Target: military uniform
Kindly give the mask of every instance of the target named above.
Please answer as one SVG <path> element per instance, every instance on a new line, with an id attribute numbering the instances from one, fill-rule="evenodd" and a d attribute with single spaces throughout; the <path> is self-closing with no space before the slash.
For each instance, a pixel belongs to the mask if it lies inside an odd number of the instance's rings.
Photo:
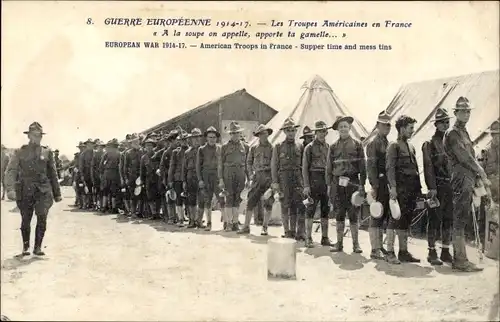
<path id="1" fill-rule="evenodd" d="M 199 209 L 203 209 L 203 202 L 199 196 L 199 184 L 196 172 L 196 161 L 199 145 L 191 143 L 190 147 L 185 151 L 183 160 L 182 173 L 182 177 L 184 184 L 186 197 L 185 204 L 189 209 L 189 215 L 190 215 L 188 228 L 192 228 L 197 227 L 202 228 L 202 219 L 200 217 Z M 196 139 L 202 136 L 201 130 L 194 128 L 188 138 Z M 203 213 L 200 213 L 202 217 Z M 200 202 L 198 203 L 199 198 Z"/>
<path id="2" fill-rule="evenodd" d="M 353 252 L 357 253 L 361 253 L 362 251 L 359 245 L 358 234 L 359 229 L 358 224 L 358 208 L 351 204 L 351 197 L 355 191 L 363 191 L 366 180 L 366 162 L 363 148 L 360 142 L 349 136 L 346 138 L 340 138 L 330 146 L 327 159 L 326 180 L 327 186 L 330 187 L 330 196 L 333 206 L 336 218 L 337 243 L 331 249 L 332 252 L 338 252 L 343 251 L 343 239 L 346 213 L 348 215 L 353 244 Z M 340 123 L 345 122 L 352 124 L 354 118 L 347 116 L 341 117 L 339 116 L 332 126 L 332 130 L 337 130 Z M 348 178 L 348 182 L 344 185 L 344 179 L 340 177 Z"/>
<path id="3" fill-rule="evenodd" d="M 305 221 L 306 209 L 305 204 L 301 203 L 298 208 L 297 215 L 297 224 L 296 239 L 297 241 L 306 240 Z M 301 156 L 301 160 L 303 160 L 303 156 L 305 148 L 308 144 L 312 142 L 314 138 L 314 134 L 309 126 L 304 126 L 302 135 L 298 138 L 304 141 L 302 143 L 300 146 Z"/>
<path id="4" fill-rule="evenodd" d="M 271 188 L 271 172 L 272 146 L 266 136 L 265 141 L 258 143 L 250 148 L 247 156 L 247 160 L 246 164 L 248 173 L 251 178 L 251 185 L 248 193 L 244 227 L 239 233 L 250 233 L 250 228 L 249 228 L 252 212 L 256 211 L 259 203 L 262 197 L 267 190 Z M 267 231 L 269 220 L 271 215 L 274 199 L 272 196 L 268 199 L 263 201 L 265 209 L 262 231 L 261 235 L 268 235 Z M 261 124 L 254 132 L 254 136 L 259 137 L 263 132 L 267 132 L 269 137 L 273 132 L 273 130 Z"/>
<path id="5" fill-rule="evenodd" d="M 160 190 L 162 198 L 163 207 L 165 211 L 164 217 L 170 223 L 177 223 L 177 218 L 175 214 L 175 201 L 166 198 L 165 193 L 167 192 L 168 182 L 168 175 L 170 162 L 172 155 L 173 151 L 177 148 L 176 144 L 174 143 L 177 138 L 178 134 L 179 134 L 177 130 L 172 130 L 169 134 L 167 139 L 169 140 L 170 144 L 165 150 L 162 155 L 160 162 L 159 168 L 160 172 L 160 176 L 162 183 L 162 189 Z"/>
<path id="6" fill-rule="evenodd" d="M 99 140 L 96 141 L 97 150 L 94 152 L 91 164 L 91 173 L 94 190 L 94 195 L 95 199 L 94 201 L 96 206 L 96 210 L 100 210 L 102 206 L 102 200 L 103 196 L 101 188 L 101 176 L 102 174 L 99 167 L 101 162 L 101 160 L 104 154 L 104 149 L 103 151 L 104 144 Z"/>
<path id="7" fill-rule="evenodd" d="M 53 153 L 48 147 L 41 146 L 37 143 L 31 142 L 21 147 L 14 155 L 8 166 L 6 173 L 6 181 L 9 188 L 15 187 L 16 201 L 22 217 L 21 230 L 23 245 L 23 255 L 29 255 L 30 234 L 32 217 L 34 211 L 37 217 L 37 221 L 35 234 L 34 255 L 44 255 L 42 248 L 42 243 L 46 229 L 48 212 L 52 205 L 54 200 L 57 202 L 61 201 L 61 193 L 57 175 Z M 29 130 L 24 133 L 29 135 L 33 133 L 44 134 L 42 127 L 39 123 L 35 122 L 29 126 Z"/>
<path id="8" fill-rule="evenodd" d="M 172 151 L 172 158 L 171 156 L 168 172 L 168 184 L 170 189 L 174 189 L 177 197 L 175 201 L 176 211 L 178 219 L 178 223 L 181 227 L 184 221 L 183 202 L 181 195 L 183 191 L 182 165 L 185 151 L 187 150 L 187 146 L 185 141 L 187 137 L 187 133 L 181 131 L 178 139 L 181 143 L 181 145 Z"/>
<path id="9" fill-rule="evenodd" d="M 196 162 L 196 171 L 203 198 L 203 202 L 206 214 L 207 222 L 206 230 L 211 230 L 212 220 L 211 216 L 212 208 L 212 201 L 214 196 L 219 199 L 220 206 L 223 213 L 225 212 L 225 200 L 219 196 L 221 191 L 218 185 L 218 161 L 220 157 L 220 146 L 216 144 L 210 145 L 208 142 L 201 146 L 198 150 Z M 214 133 L 219 138 L 220 134 L 214 127 L 210 127 L 203 133 L 206 138 L 209 133 Z"/>
<path id="10" fill-rule="evenodd" d="M 429 251 L 428 260 L 432 265 L 441 265 L 442 261 L 452 263 L 452 257 L 448 250 L 451 243 L 451 238 L 453 218 L 453 193 L 451 185 L 450 167 L 448 158 L 444 150 L 443 139 L 445 133 L 437 130 L 430 140 L 425 142 L 422 146 L 424 172 L 426 185 L 429 191 L 436 191 L 440 206 L 437 208 L 429 208 L 427 234 Z M 446 110 L 440 108 L 436 112 L 433 122 L 437 122 L 448 121 L 450 118 Z M 435 243 L 441 234 L 442 246 L 441 261 L 437 258 L 437 254 L 435 248 Z"/>
<path id="11" fill-rule="evenodd" d="M 388 145 L 387 137 L 379 133 L 367 145 L 366 150 L 367 164 L 366 162 L 368 179 L 372 188 L 376 195 L 375 201 L 382 203 L 383 211 L 381 218 L 370 217 L 369 232 L 372 249 L 370 257 L 373 259 L 383 259 L 387 253 L 383 246 L 383 239 L 384 225 L 390 216 L 388 182 L 386 172 L 386 153 Z M 390 116 L 384 111 L 378 115 L 377 123 L 390 124 Z"/>
<path id="12" fill-rule="evenodd" d="M 221 146 L 218 170 L 219 182 L 223 184 L 226 193 L 225 200 L 226 211 L 225 212 L 226 217 L 224 221 L 227 230 L 238 231 L 238 214 L 241 201 L 241 194 L 245 187 L 246 175 L 245 171 L 246 163 L 246 150 L 244 144 L 239 140 L 230 140 Z M 238 123 L 232 121 L 229 126 L 229 133 L 233 134 L 241 132 L 242 130 Z"/>
<path id="13" fill-rule="evenodd" d="M 297 226 L 297 213 L 303 200 L 303 181 L 301 169 L 301 149 L 299 144 L 294 140 L 285 139 L 283 142 L 278 143 L 274 146 L 271 164 L 273 188 L 283 194 L 280 199 L 284 233 L 283 237 L 288 238 L 295 238 Z M 282 126 L 281 130 L 294 129 L 298 128 L 293 119 L 287 118 Z"/>
<path id="14" fill-rule="evenodd" d="M 492 201 L 498 204 L 499 202 L 499 174 L 500 152 L 500 147 L 498 139 L 500 135 L 500 121 L 495 121 L 488 132 L 490 133 L 493 138 L 489 147 L 486 148 L 485 158 L 484 163 L 484 169 L 487 176 L 491 183 L 492 183 L 490 187 Z"/>
<path id="15" fill-rule="evenodd" d="M 59 150 L 55 149 L 57 150 L 54 150 L 54 158 L 56 167 L 57 175 L 58 173 L 58 178 L 61 179 L 62 177 L 62 163 L 59 157 Z"/>
<path id="16" fill-rule="evenodd" d="M 93 186 L 92 173 L 92 162 L 94 151 L 92 146 L 93 142 L 90 138 L 84 143 L 86 147 L 85 150 L 80 153 L 79 158 L 78 167 L 79 165 L 79 173 L 81 180 L 84 184 L 84 201 L 83 208 L 90 208 L 91 206 Z"/>
<path id="17" fill-rule="evenodd" d="M 127 195 L 126 199 L 130 201 L 129 204 L 129 210 L 131 215 L 139 215 L 137 205 L 138 207 L 139 196 L 136 196 L 134 192 L 136 187 L 136 180 L 140 177 L 141 161 L 141 153 L 139 149 L 134 147 L 132 147 L 126 151 L 123 160 L 123 171 Z M 130 140 L 140 140 L 136 137 L 131 137 Z"/>
<path id="18" fill-rule="evenodd" d="M 484 171 L 475 159 L 473 145 L 469 135 L 466 129 L 466 123 L 457 119 L 452 128 L 446 132 L 444 139 L 444 149 L 450 161 L 451 167 L 451 184 L 453 191 L 453 233 L 452 237 L 454 257 L 452 267 L 459 270 L 468 272 L 477 271 L 482 271 L 482 269 L 467 260 L 465 238 L 465 228 L 467 220 L 471 213 L 472 201 L 475 183 L 478 175 L 485 177 L 486 175 Z M 462 110 L 471 110 L 468 99 L 461 97 L 456 101 L 455 112 L 458 113 Z"/>
<path id="19" fill-rule="evenodd" d="M 325 172 L 327 167 L 327 159 L 329 148 L 329 144 L 316 138 L 305 147 L 302 160 L 302 173 L 306 197 L 311 197 L 312 203 L 306 209 L 306 247 L 313 247 L 312 233 L 313 219 L 319 203 L 321 210 L 321 226 L 322 234 L 321 245 L 331 245 L 329 240 L 328 233 L 329 222 L 328 218 L 329 214 L 329 198 L 327 192 L 327 188 Z M 324 121 L 316 121 L 314 131 L 327 131 L 328 127 Z"/>
<path id="20" fill-rule="evenodd" d="M 79 144 L 77 147 L 80 151 L 74 154 L 74 158 L 72 164 L 72 170 L 73 168 L 72 176 L 74 185 L 75 193 L 75 206 L 80 207 L 78 208 L 83 208 L 84 185 L 81 175 L 79 173 L 79 166 L 80 154 L 82 153 L 85 146 L 83 142 L 79 142 Z"/>
<path id="21" fill-rule="evenodd" d="M 104 211 L 108 210 L 108 201 L 111 200 L 111 210 L 116 213 L 117 211 L 117 198 L 120 192 L 121 180 L 119 171 L 120 153 L 118 150 L 118 142 L 115 138 L 107 143 L 107 148 L 101 160 L 100 168 L 102 169 L 103 176 L 101 185 L 104 197 L 103 198 L 103 204 L 104 206 L 102 210 Z"/>
<path id="22" fill-rule="evenodd" d="M 157 169 L 153 160 L 154 151 L 151 151 L 144 154 L 141 158 L 140 169 L 140 173 L 141 181 L 144 185 L 150 212 L 153 218 L 156 219 L 158 218 L 158 211 L 156 203 L 159 194 L 158 187 L 158 176 L 156 173 Z M 145 141 L 145 145 L 151 144 L 155 146 L 156 141 L 151 138 Z"/>
<path id="23" fill-rule="evenodd" d="M 2 145 L 1 156 L 2 157 L 1 162 L 1 172 L 0 177 L 1 175 L 2 191 L 2 200 L 4 200 L 5 199 L 6 187 L 4 180 L 5 171 L 6 171 L 10 159 L 9 157 L 5 152 L 5 146 Z"/>

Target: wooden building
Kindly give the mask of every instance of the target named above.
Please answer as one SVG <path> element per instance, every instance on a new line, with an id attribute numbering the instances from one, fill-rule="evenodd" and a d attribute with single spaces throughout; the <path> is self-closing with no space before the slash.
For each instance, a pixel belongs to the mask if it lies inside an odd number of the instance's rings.
<path id="1" fill-rule="evenodd" d="M 224 141 L 227 137 L 225 129 L 231 121 L 237 121 L 244 129 L 244 133 L 248 141 L 252 136 L 252 132 L 260 123 L 265 124 L 269 122 L 278 112 L 243 89 L 237 91 L 206 103 L 189 111 L 146 130 L 141 133 L 145 134 L 156 132 L 170 131 L 178 126 L 187 131 L 190 131 L 196 127 L 204 131 L 210 126 L 214 126 L 221 131 L 222 138 Z"/>

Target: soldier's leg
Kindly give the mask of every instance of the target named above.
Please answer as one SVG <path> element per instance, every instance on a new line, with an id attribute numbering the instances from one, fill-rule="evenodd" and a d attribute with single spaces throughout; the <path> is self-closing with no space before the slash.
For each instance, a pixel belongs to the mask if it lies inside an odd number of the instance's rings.
<path id="1" fill-rule="evenodd" d="M 309 248 L 313 248 L 314 246 L 313 240 L 312 238 L 313 222 L 315 213 L 319 202 L 316 191 L 311 191 L 311 198 L 313 199 L 313 203 L 305 207 L 305 232 L 306 236 L 305 247 Z"/>
<path id="2" fill-rule="evenodd" d="M 292 172 L 286 171 L 279 174 L 280 178 L 280 190 L 283 195 L 281 199 L 281 210 L 283 226 L 284 234 L 282 237 L 287 237 L 290 233 L 290 221 L 289 210 L 293 201 L 293 187 L 290 178 Z"/>
<path id="3" fill-rule="evenodd" d="M 428 252 L 427 261 L 432 265 L 442 265 L 442 263 L 439 259 L 436 252 L 435 245 L 436 241 L 439 237 L 439 232 L 441 227 L 442 221 L 442 215 L 441 210 L 437 208 L 432 208 L 434 209 L 429 208 L 428 210 L 429 216 L 427 216 L 427 230 Z"/>
<path id="4" fill-rule="evenodd" d="M 264 209 L 264 215 L 262 223 L 262 228 L 261 235 L 266 236 L 268 235 L 268 228 L 272 213 L 273 206 L 275 199 L 274 201 L 274 196 L 272 196 L 268 199 L 263 201 L 262 205 Z"/>
<path id="5" fill-rule="evenodd" d="M 320 216 L 321 220 L 322 238 L 322 245 L 326 245 L 331 246 L 332 244 L 331 240 L 329 238 L 329 232 L 328 234 L 329 226 L 329 213 L 330 211 L 329 200 L 326 189 L 326 185 L 323 187 L 325 187 L 321 194 L 319 199 L 320 203 Z"/>
<path id="6" fill-rule="evenodd" d="M 356 207 L 351 204 L 348 207 L 347 212 L 349 217 L 350 229 L 352 238 L 353 246 L 353 252 L 356 253 L 362 253 L 362 249 L 360 248 L 359 241 L 359 229 L 358 216 L 360 208 Z M 352 195 L 352 191 L 349 191 L 349 195 Z"/>
<path id="7" fill-rule="evenodd" d="M 297 223 L 296 240 L 299 241 L 306 241 L 306 208 L 303 203 L 298 204 L 297 217 Z"/>
<path id="8" fill-rule="evenodd" d="M 448 263 L 452 263 L 453 259 L 452 255 L 450 253 L 450 247 L 452 239 L 453 212 L 453 192 L 450 185 L 443 186 L 438 192 L 440 203 L 440 209 L 442 216 L 441 238 L 442 242 L 442 248 L 440 257 L 441 261 Z"/>
<path id="9" fill-rule="evenodd" d="M 20 227 L 22 237 L 23 245 L 23 250 L 22 255 L 25 256 L 30 255 L 29 251 L 30 243 L 31 221 L 33 216 L 34 206 L 34 199 L 26 197 L 22 200 L 17 200 L 16 202 L 21 214 L 21 229 Z"/>
<path id="10" fill-rule="evenodd" d="M 331 189 L 331 193 L 330 198 L 332 202 L 334 210 L 336 222 L 336 227 L 337 241 L 335 245 L 329 250 L 332 252 L 343 252 L 343 240 L 345 225 L 345 219 L 347 211 L 348 205 L 345 204 L 346 194 L 345 187 L 339 186 L 338 184 L 338 179 L 333 179 L 337 181 L 332 183 Z"/>
<path id="11" fill-rule="evenodd" d="M 185 199 L 186 206 L 189 210 L 189 223 L 188 228 L 194 228 L 197 226 L 197 222 L 198 214 L 196 205 L 197 201 L 198 186 L 196 178 L 188 175 L 187 182 L 186 201 Z"/>
<path id="12" fill-rule="evenodd" d="M 250 233 L 250 228 L 249 228 L 252 216 L 252 214 L 257 212 L 257 206 L 259 202 L 262 195 L 261 190 L 262 190 L 261 185 L 265 183 L 262 179 L 260 173 L 256 173 L 255 177 L 250 188 L 248 192 L 247 199 L 246 211 L 244 224 L 242 228 L 238 233 L 241 234 L 246 234 Z M 256 221 L 256 216 L 254 216 L 254 225 Z"/>
<path id="13" fill-rule="evenodd" d="M 416 202 L 417 196 L 415 190 L 410 189 L 398 192 L 398 202 L 400 207 L 401 213 L 401 217 L 398 221 L 398 226 L 396 232 L 398 236 L 399 244 L 398 259 L 402 262 L 408 262 L 417 263 L 421 260 L 416 258 L 408 251 L 408 243 L 409 233 L 413 216 L 413 213 L 416 207 Z"/>
<path id="14" fill-rule="evenodd" d="M 235 197 L 234 190 L 234 180 L 236 180 L 234 173 L 234 169 L 225 168 L 224 178 L 224 182 L 226 191 L 225 206 L 224 219 L 223 217 L 224 223 L 224 230 L 228 231 L 232 231 L 232 209 Z"/>
<path id="15" fill-rule="evenodd" d="M 37 221 L 35 233 L 35 241 L 33 254 L 40 256 L 46 255 L 42 250 L 42 244 L 45 233 L 47 226 L 47 218 L 49 211 L 53 204 L 53 198 L 51 193 L 41 194 L 37 197 L 35 204 L 35 213 L 37 217 Z"/>
<path id="16" fill-rule="evenodd" d="M 235 171 L 234 192 L 234 197 L 232 209 L 232 231 L 238 231 L 239 227 L 239 209 L 242 201 L 241 194 L 245 188 L 245 182 L 246 178 L 245 173 L 243 168 L 237 169 Z"/>
<path id="17" fill-rule="evenodd" d="M 108 199 L 110 194 L 110 190 L 109 179 L 108 181 L 105 177 L 103 180 L 102 188 L 103 187 L 102 191 L 103 195 L 103 200 L 102 207 L 101 211 L 104 212 L 108 209 Z"/>
<path id="18" fill-rule="evenodd" d="M 183 191 L 182 186 L 182 182 L 180 181 L 174 181 L 173 186 L 177 196 L 177 198 L 175 201 L 175 207 L 177 216 L 178 224 L 179 228 L 184 226 L 184 221 L 185 217 L 183 206 L 183 200 L 181 196 L 181 195 Z"/>

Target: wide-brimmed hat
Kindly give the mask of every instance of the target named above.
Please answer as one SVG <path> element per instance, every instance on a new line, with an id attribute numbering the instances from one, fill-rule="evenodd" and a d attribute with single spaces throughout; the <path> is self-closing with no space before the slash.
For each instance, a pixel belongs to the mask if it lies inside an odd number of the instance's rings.
<path id="1" fill-rule="evenodd" d="M 172 140 L 176 139 L 179 133 L 177 130 L 171 130 L 167 135 L 167 140 Z"/>
<path id="2" fill-rule="evenodd" d="M 85 147 L 85 143 L 82 141 L 81 140 L 77 146 L 78 148 L 83 147 Z"/>
<path id="3" fill-rule="evenodd" d="M 383 110 L 383 111 L 379 113 L 377 119 L 377 123 L 386 124 L 391 124 L 391 116 L 385 111 L 387 110 Z"/>
<path id="4" fill-rule="evenodd" d="M 32 122 L 34 123 L 30 124 L 28 130 L 23 132 L 24 134 L 35 133 L 39 133 L 43 135 L 47 133 L 44 133 L 43 131 L 43 127 L 37 122 Z"/>
<path id="5" fill-rule="evenodd" d="M 126 140 L 130 143 L 135 142 L 141 141 L 140 140 L 140 139 L 138 135 L 134 134 L 130 134 Z"/>
<path id="6" fill-rule="evenodd" d="M 145 145 L 149 143 L 153 144 L 154 145 L 158 144 L 157 143 L 157 142 L 153 137 L 149 137 L 142 143 Z"/>
<path id="7" fill-rule="evenodd" d="M 94 144 L 94 140 L 93 140 L 90 138 L 88 139 L 84 142 L 85 145 L 90 144 Z"/>
<path id="8" fill-rule="evenodd" d="M 209 134 L 207 133 L 213 133 L 219 138 L 221 134 L 220 133 L 215 127 L 211 126 L 207 128 L 203 134 L 205 137 Z"/>
<path id="9" fill-rule="evenodd" d="M 329 128 L 325 122 L 323 121 L 319 121 L 315 122 L 315 127 L 311 130 L 314 131 L 328 130 Z"/>
<path id="10" fill-rule="evenodd" d="M 273 130 L 270 128 L 262 124 L 261 124 L 253 131 L 253 135 L 257 137 L 258 137 L 260 133 L 267 131 L 269 136 L 270 135 L 273 133 Z"/>
<path id="11" fill-rule="evenodd" d="M 436 122 L 444 120 L 447 120 L 452 118 L 452 116 L 450 116 L 447 110 L 442 108 L 438 108 L 432 120 L 432 122 Z"/>
<path id="12" fill-rule="evenodd" d="M 313 137 L 314 135 L 314 133 L 309 126 L 305 126 L 303 129 L 303 133 L 301 137 L 300 135 L 300 139 L 304 139 L 306 137 Z"/>
<path id="13" fill-rule="evenodd" d="M 187 136 L 190 138 L 194 138 L 203 136 L 202 135 L 202 133 L 200 129 L 198 128 L 194 128 L 190 131 L 192 132 Z"/>
<path id="14" fill-rule="evenodd" d="M 242 132 L 243 130 L 243 129 L 238 122 L 233 122 L 235 121 L 231 122 L 227 128 L 227 133 L 231 134 L 236 133 Z"/>
<path id="15" fill-rule="evenodd" d="M 287 129 L 290 128 L 297 128 L 301 126 L 299 125 L 297 125 L 293 119 L 294 118 L 288 117 L 290 118 L 286 118 L 282 125 L 281 130 Z"/>
<path id="16" fill-rule="evenodd" d="M 95 145 L 98 146 L 105 146 L 104 142 L 99 139 L 96 139 L 94 142 Z"/>
<path id="17" fill-rule="evenodd" d="M 457 99 L 454 109 L 453 107 L 453 110 L 471 110 L 472 108 L 469 101 L 466 97 L 465 97 L 462 96 Z"/>
<path id="18" fill-rule="evenodd" d="M 344 121 L 350 123 L 348 124 L 352 124 L 354 120 L 351 116 L 337 116 L 337 117 L 331 128 L 334 130 L 337 130 L 338 128 L 339 123 Z"/>
<path id="19" fill-rule="evenodd" d="M 179 135 L 177 136 L 177 140 L 184 140 L 188 138 L 189 136 L 188 132 L 184 131 L 180 131 Z"/>
<path id="20" fill-rule="evenodd" d="M 500 121 L 498 120 L 496 120 L 490 127 L 488 131 L 487 132 L 491 134 L 499 134 L 500 132 Z"/>
<path id="21" fill-rule="evenodd" d="M 119 143 L 117 139 L 115 138 L 111 139 L 111 140 L 107 142 L 106 146 L 110 146 L 117 147 L 119 146 Z"/>

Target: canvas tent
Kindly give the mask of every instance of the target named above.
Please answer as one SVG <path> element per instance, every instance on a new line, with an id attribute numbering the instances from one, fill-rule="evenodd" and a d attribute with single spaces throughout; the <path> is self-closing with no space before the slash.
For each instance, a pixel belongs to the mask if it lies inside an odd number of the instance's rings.
<path id="1" fill-rule="evenodd" d="M 484 132 L 489 128 L 493 121 L 499 118 L 499 70 L 493 70 L 479 73 L 413 83 L 402 86 L 385 111 L 391 115 L 393 125 L 397 118 L 404 114 L 415 118 L 418 122 L 415 127 L 415 132 L 411 140 L 417 152 L 417 160 L 421 174 L 423 169 L 422 158 L 422 143 L 431 138 L 435 131 L 434 123 L 430 122 L 438 107 L 447 109 L 453 116 L 452 109 L 460 95 L 468 98 L 473 108 L 470 119 L 467 126 L 471 139 L 484 148 L 489 142 L 489 136 Z M 397 132 L 394 126 L 388 137 L 389 141 L 396 140 Z M 367 139 L 365 143 L 371 140 L 376 133 L 375 129 Z M 422 174 L 423 191 L 426 191 L 425 182 Z"/>
<path id="2" fill-rule="evenodd" d="M 303 90 L 299 100 L 296 105 L 278 112 L 266 125 L 274 130 L 274 132 L 269 139 L 273 145 L 278 142 L 283 141 L 285 136 L 283 132 L 279 130 L 286 118 L 292 117 L 298 125 L 313 127 L 315 122 L 320 120 L 324 121 L 331 127 L 337 116 L 342 115 L 351 116 L 355 118 L 352 129 L 352 136 L 358 139 L 367 135 L 367 131 L 364 127 L 339 99 L 329 85 L 320 76 L 316 75 L 304 83 L 301 88 Z M 337 131 L 330 131 L 327 137 L 327 143 L 333 143 L 338 137 Z M 301 136 L 302 130 L 302 126 L 297 133 L 297 137 Z M 253 145 L 258 141 L 255 139 L 252 143 Z"/>

